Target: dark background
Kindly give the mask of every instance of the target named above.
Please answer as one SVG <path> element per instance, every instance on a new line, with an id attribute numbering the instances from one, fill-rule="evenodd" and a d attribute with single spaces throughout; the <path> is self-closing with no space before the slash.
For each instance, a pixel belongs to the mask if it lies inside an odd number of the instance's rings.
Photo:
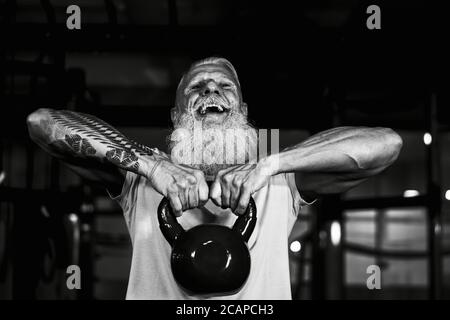
<path id="1" fill-rule="evenodd" d="M 302 250 L 291 254 L 291 275 L 294 298 L 375 298 L 448 298 L 449 268 L 446 253 L 448 242 L 448 201 L 445 195 L 450 186 L 447 172 L 450 155 L 448 129 L 449 121 L 446 61 L 447 54 L 444 9 L 429 1 L 360 1 L 356 0 L 314 1 L 201 1 L 197 0 L 47 1 L 0 1 L 0 107 L 0 174 L 0 298 L 93 299 L 123 298 L 126 288 L 131 250 L 129 239 L 119 208 L 109 200 L 101 187 L 87 184 L 43 152 L 28 139 L 25 120 L 28 114 L 40 107 L 76 110 L 96 115 L 142 143 L 164 149 L 176 87 L 182 74 L 194 60 L 213 55 L 224 56 L 236 66 L 251 119 L 258 128 L 280 128 L 280 146 L 288 146 L 324 129 L 344 125 L 392 127 L 403 137 L 404 145 L 400 158 L 390 169 L 344 195 L 326 198 L 304 212 L 291 235 L 291 242 L 299 241 Z M 65 267 L 70 264 L 79 264 L 83 271 L 83 289 L 75 292 L 65 289 Z M 367 290 L 366 266 L 379 264 L 383 272 L 383 290 Z M 67 30 L 66 25 L 66 6 L 77 3 L 81 9 L 81 30 Z M 373 3 L 381 7 L 381 30 L 367 30 L 367 7 Z M 333 222 L 337 223 L 341 234 L 339 245 L 319 245 L 321 231 L 330 242 Z M 424 145 L 424 133 L 431 133 L 432 145 Z"/>

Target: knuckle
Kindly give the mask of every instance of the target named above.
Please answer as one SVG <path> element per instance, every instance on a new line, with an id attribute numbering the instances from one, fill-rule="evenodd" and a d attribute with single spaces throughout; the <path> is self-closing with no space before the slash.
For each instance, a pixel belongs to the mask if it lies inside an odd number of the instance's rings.
<path id="1" fill-rule="evenodd" d="M 239 202 L 238 206 L 240 209 L 245 210 L 247 208 L 248 204 L 247 202 L 241 199 Z"/>
<path id="2" fill-rule="evenodd" d="M 230 174 L 226 174 L 221 177 L 222 181 L 228 184 L 232 181 L 232 176 Z"/>
<path id="3" fill-rule="evenodd" d="M 195 175 L 194 174 L 190 174 L 186 176 L 186 179 L 189 184 L 195 184 L 197 183 L 197 179 Z"/>
<path id="4" fill-rule="evenodd" d="M 168 195 L 172 197 L 173 196 L 177 195 L 178 193 L 178 189 L 176 185 L 177 184 L 171 184 L 170 186 L 169 184 L 167 191 Z"/>
<path id="5" fill-rule="evenodd" d="M 183 178 L 178 180 L 177 181 L 177 186 L 182 189 L 185 189 L 187 186 L 187 181 Z"/>
<path id="6" fill-rule="evenodd" d="M 188 207 L 190 209 L 196 208 L 198 205 L 197 203 L 190 203 Z"/>
<path id="7" fill-rule="evenodd" d="M 240 203 L 237 207 L 236 212 L 239 212 L 237 213 L 243 214 L 245 212 L 246 208 L 246 206 L 241 204 Z"/>
<path id="8" fill-rule="evenodd" d="M 237 187 L 241 185 L 242 183 L 242 177 L 239 176 L 235 176 L 233 179 L 233 185 Z"/>
<path id="9" fill-rule="evenodd" d="M 205 193 L 200 193 L 199 196 L 199 200 L 204 201 L 208 200 L 209 195 Z"/>
<path id="10" fill-rule="evenodd" d="M 194 175 L 198 178 L 200 178 L 198 179 L 204 178 L 204 174 L 203 171 L 199 170 L 195 170 L 197 171 L 194 171 Z"/>
<path id="11" fill-rule="evenodd" d="M 175 201 L 172 201 L 176 199 L 171 199 L 171 202 L 170 200 L 173 210 L 177 211 L 181 210 L 181 204 L 179 202 Z"/>
<path id="12" fill-rule="evenodd" d="M 245 181 L 242 185 L 242 188 L 244 192 L 251 192 L 251 187 L 250 183 L 246 182 Z"/>
<path id="13" fill-rule="evenodd" d="M 223 189 L 221 194 L 221 198 L 223 199 L 227 199 L 227 201 L 230 195 L 230 190 L 224 189 Z"/>

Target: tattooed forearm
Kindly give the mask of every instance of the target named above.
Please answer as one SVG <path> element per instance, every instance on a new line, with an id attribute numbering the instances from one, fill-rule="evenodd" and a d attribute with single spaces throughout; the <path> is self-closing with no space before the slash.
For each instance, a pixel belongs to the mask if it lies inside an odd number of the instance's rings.
<path id="1" fill-rule="evenodd" d="M 105 122 L 91 115 L 63 110 L 50 110 L 49 112 L 52 119 L 58 124 L 70 130 L 74 133 L 82 134 L 89 138 L 102 143 L 111 148 L 115 148 L 127 150 L 133 153 L 150 156 L 154 154 L 151 149 L 135 142 L 129 139 L 117 130 Z"/>
<path id="2" fill-rule="evenodd" d="M 73 134 L 75 135 L 65 135 L 65 140 L 72 150 L 85 156 L 95 155 L 96 151 L 92 146 L 87 139 L 83 138 L 79 135 L 77 134 Z"/>
<path id="3" fill-rule="evenodd" d="M 111 162 L 121 167 L 132 168 L 136 171 L 139 169 L 138 157 L 133 153 L 122 149 L 113 149 L 106 152 L 106 158 Z"/>
<path id="4" fill-rule="evenodd" d="M 49 148 L 54 152 L 67 157 L 78 157 L 83 159 L 94 158 L 111 163 L 123 169 L 132 171 L 138 173 L 144 173 L 147 168 L 142 168 L 142 164 L 143 159 L 153 158 L 154 153 L 152 149 L 129 139 L 120 132 L 105 122 L 91 115 L 65 110 L 57 110 L 45 109 L 39 120 L 37 126 L 35 121 L 29 121 L 29 125 L 38 127 L 35 131 L 34 137 Z"/>
<path id="5" fill-rule="evenodd" d="M 97 151 L 95 149 L 88 140 L 76 134 L 74 135 L 66 134 L 63 139 L 56 139 L 49 142 L 49 145 L 52 149 L 60 151 L 63 154 L 67 156 L 77 156 L 77 155 L 86 157 L 95 155 Z"/>

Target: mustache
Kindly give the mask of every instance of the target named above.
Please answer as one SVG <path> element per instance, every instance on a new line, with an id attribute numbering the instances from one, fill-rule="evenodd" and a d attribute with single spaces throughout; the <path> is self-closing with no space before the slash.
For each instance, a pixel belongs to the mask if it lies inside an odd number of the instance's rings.
<path id="1" fill-rule="evenodd" d="M 223 97 L 219 95 L 215 94 L 211 94 L 204 97 L 199 97 L 195 103 L 194 106 L 194 110 L 196 111 L 200 109 L 201 108 L 206 109 L 206 107 L 211 106 L 215 106 L 220 107 L 226 110 L 230 110 L 229 102 Z"/>

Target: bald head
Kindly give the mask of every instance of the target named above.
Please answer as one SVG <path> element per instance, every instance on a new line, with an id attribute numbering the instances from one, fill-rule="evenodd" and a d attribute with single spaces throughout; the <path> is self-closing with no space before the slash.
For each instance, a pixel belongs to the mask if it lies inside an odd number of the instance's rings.
<path id="1" fill-rule="evenodd" d="M 183 81 L 186 75 L 187 75 L 193 70 L 198 67 L 208 65 L 213 65 L 227 69 L 229 73 L 230 72 L 237 83 L 239 86 L 239 82 L 237 73 L 234 67 L 230 61 L 224 58 L 220 57 L 210 57 L 196 61 L 192 63 L 188 70 L 183 76 L 179 84 L 179 87 Z"/>

